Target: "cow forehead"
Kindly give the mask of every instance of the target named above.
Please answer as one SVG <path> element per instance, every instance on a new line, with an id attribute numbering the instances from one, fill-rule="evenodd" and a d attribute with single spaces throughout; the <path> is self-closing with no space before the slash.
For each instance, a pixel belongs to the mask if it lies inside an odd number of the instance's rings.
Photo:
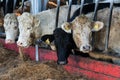
<path id="1" fill-rule="evenodd" d="M 27 13 L 23 13 L 21 16 L 20 15 L 18 19 L 19 23 L 23 24 L 28 23 L 32 23 L 33 21 L 33 15 L 29 13 L 25 12 Z"/>
<path id="2" fill-rule="evenodd" d="M 17 21 L 17 18 L 15 14 L 9 14 L 5 16 L 4 20 L 5 22 L 8 21 Z"/>
<path id="3" fill-rule="evenodd" d="M 90 20 L 90 19 L 84 15 L 81 15 L 77 17 L 73 20 L 73 23 L 85 24 L 91 21 Z"/>
<path id="4" fill-rule="evenodd" d="M 73 24 L 73 28 L 79 28 L 80 30 L 84 29 L 91 28 L 91 23 L 92 21 L 88 18 L 87 17 L 82 15 L 83 16 L 79 16 L 74 19 L 72 23 Z"/>

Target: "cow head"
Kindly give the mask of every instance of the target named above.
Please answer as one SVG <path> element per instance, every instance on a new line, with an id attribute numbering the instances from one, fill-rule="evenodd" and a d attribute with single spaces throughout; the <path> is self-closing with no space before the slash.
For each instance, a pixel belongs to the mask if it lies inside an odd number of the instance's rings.
<path id="1" fill-rule="evenodd" d="M 97 21 L 94 22 L 88 19 L 86 16 L 82 15 L 77 17 L 70 23 L 66 22 L 61 26 L 63 30 L 67 32 L 67 33 L 71 33 L 71 29 L 73 33 L 71 34 L 73 34 L 73 38 L 77 47 L 80 48 L 78 49 L 84 53 L 87 53 L 91 51 L 92 50 L 92 46 L 90 44 L 92 38 L 91 33 L 92 35 L 92 32 L 101 30 L 102 29 L 104 25 L 103 22 Z"/>
<path id="2" fill-rule="evenodd" d="M 19 27 L 19 33 L 20 31 L 17 43 L 18 46 L 26 47 L 30 46 L 33 42 L 33 41 L 36 37 L 35 34 L 40 32 L 37 31 L 40 23 L 40 21 L 36 19 L 33 15 L 27 12 L 25 12 L 20 16 L 18 17 Z"/>
<path id="3" fill-rule="evenodd" d="M 5 43 L 14 43 L 16 38 L 18 34 L 18 25 L 17 16 L 13 13 L 9 13 L 5 15 L 4 20 L 4 27 L 6 36 Z"/>

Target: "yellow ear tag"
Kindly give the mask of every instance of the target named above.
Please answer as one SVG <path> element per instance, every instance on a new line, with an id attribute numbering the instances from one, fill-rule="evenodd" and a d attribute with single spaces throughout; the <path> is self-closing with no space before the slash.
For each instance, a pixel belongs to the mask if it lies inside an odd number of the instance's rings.
<path id="1" fill-rule="evenodd" d="M 65 30 L 69 30 L 71 29 L 67 26 L 65 26 Z"/>
<path id="2" fill-rule="evenodd" d="M 99 26 L 99 24 L 95 24 L 94 27 L 95 30 L 98 30 Z"/>
<path id="3" fill-rule="evenodd" d="M 50 41 L 47 37 L 47 40 L 45 42 L 46 44 L 50 44 Z"/>

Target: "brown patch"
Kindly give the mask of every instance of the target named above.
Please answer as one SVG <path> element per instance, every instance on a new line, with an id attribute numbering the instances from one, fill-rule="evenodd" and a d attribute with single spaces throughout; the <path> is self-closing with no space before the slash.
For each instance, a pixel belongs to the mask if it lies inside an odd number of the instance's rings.
<path id="1" fill-rule="evenodd" d="M 82 24 L 86 24 L 84 23 L 88 22 L 88 18 L 84 15 L 79 15 L 81 16 L 76 17 L 74 21 L 72 22 L 74 23 L 78 22 Z"/>
<path id="2" fill-rule="evenodd" d="M 31 39 L 30 43 L 33 42 L 35 42 L 36 38 L 35 37 L 35 33 L 31 33 L 30 35 L 30 39 Z"/>
<path id="3" fill-rule="evenodd" d="M 4 22 L 3 18 L 0 18 L 0 26 L 3 26 Z"/>

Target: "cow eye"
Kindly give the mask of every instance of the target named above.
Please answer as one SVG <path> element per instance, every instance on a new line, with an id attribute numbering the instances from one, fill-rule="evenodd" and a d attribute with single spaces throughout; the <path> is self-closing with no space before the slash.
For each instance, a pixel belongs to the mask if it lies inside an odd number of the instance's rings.
<path id="1" fill-rule="evenodd" d="M 32 28 L 28 27 L 27 30 L 28 30 Z"/>
<path id="2" fill-rule="evenodd" d="M 17 27 L 17 26 L 15 26 L 14 28 L 16 31 Z"/>

